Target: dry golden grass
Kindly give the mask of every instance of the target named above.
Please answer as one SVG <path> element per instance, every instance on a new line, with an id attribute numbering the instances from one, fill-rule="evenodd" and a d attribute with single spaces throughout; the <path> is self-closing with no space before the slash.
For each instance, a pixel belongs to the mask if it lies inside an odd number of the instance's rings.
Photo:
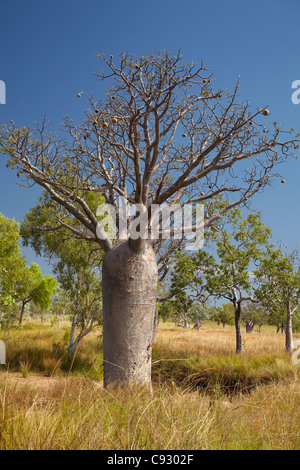
<path id="1" fill-rule="evenodd" d="M 1 428 L 0 449 L 52 450 L 57 449 L 109 449 L 113 450 L 144 449 L 189 449 L 299 449 L 300 441 L 299 430 L 300 382 L 286 382 L 275 385 L 261 386 L 249 395 L 237 395 L 226 399 L 221 395 L 211 396 L 164 386 L 155 387 L 151 396 L 143 390 L 128 391 L 120 390 L 104 390 L 101 384 L 86 378 L 72 378 L 38 379 L 27 382 L 2 373 L 0 377 L 0 424 Z"/>
<path id="2" fill-rule="evenodd" d="M 212 323 L 205 323 L 199 331 L 192 329 L 176 328 L 172 323 L 167 322 L 159 324 L 158 341 L 162 344 L 167 344 L 169 349 L 185 354 L 196 354 L 202 357 L 215 356 L 230 356 L 235 355 L 235 332 L 234 327 L 230 326 L 223 327 Z M 276 334 L 276 327 L 263 327 L 260 334 L 256 331 L 250 334 L 242 332 L 243 350 L 243 355 L 277 354 L 280 355 L 284 354 L 285 346 L 285 337 L 283 333 Z M 295 339 L 300 339 L 300 334 L 295 333 Z M 188 349 L 186 346 L 188 342 Z"/>
<path id="3" fill-rule="evenodd" d="M 153 351 L 153 379 L 159 382 L 169 381 L 214 391 L 217 386 L 225 393 L 233 393 L 252 390 L 258 385 L 272 383 L 299 378 L 299 367 L 293 364 L 289 355 L 285 353 L 284 344 L 284 335 L 277 335 L 273 328 L 265 328 L 262 333 L 243 334 L 243 355 L 235 355 L 235 333 L 232 327 L 223 328 L 212 324 L 207 324 L 199 331 L 191 329 L 175 329 L 169 324 L 162 324 Z"/>
<path id="4" fill-rule="evenodd" d="M 214 325 L 204 325 L 200 331 L 177 329 L 170 323 L 160 325 L 158 336 L 154 349 L 154 385 L 152 395 L 142 389 L 132 390 L 103 390 L 101 378 L 101 350 L 98 330 L 85 339 L 78 352 L 78 362 L 72 372 L 63 367 L 58 376 L 44 377 L 43 362 L 47 357 L 52 365 L 64 354 L 65 327 L 55 327 L 25 324 L 25 329 L 12 331 L 7 353 L 10 360 L 10 369 L 0 371 L 0 449 L 89 449 L 108 449 L 112 450 L 131 449 L 176 450 L 221 449 L 300 449 L 300 392 L 299 369 L 284 352 L 284 336 L 275 332 L 273 328 L 263 328 L 262 334 L 244 335 L 244 353 L 238 358 L 234 352 L 234 329 L 218 327 Z M 26 373 L 24 378 L 19 359 L 30 362 L 30 368 L 26 367 L 27 362 L 22 363 Z"/>

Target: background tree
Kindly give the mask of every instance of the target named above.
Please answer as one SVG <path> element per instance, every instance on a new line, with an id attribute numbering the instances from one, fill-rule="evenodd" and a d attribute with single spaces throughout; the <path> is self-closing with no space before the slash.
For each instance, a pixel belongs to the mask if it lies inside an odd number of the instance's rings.
<path id="1" fill-rule="evenodd" d="M 52 299 L 51 310 L 52 315 L 57 319 L 58 323 L 60 322 L 58 321 L 63 321 L 67 318 L 69 303 L 69 298 L 68 294 L 64 289 L 59 286 L 56 290 L 55 294 Z"/>
<path id="2" fill-rule="evenodd" d="M 236 352 L 240 353 L 242 349 L 241 324 L 242 306 L 245 302 L 256 301 L 254 295 L 255 287 L 251 273 L 252 268 L 259 263 L 270 236 L 270 229 L 263 224 L 259 214 L 250 214 L 243 220 L 239 209 L 235 208 L 231 210 L 222 226 L 212 232 L 211 236 L 215 242 L 215 258 L 202 250 L 195 254 L 189 255 L 181 252 L 172 277 L 176 283 L 174 287 L 178 284 L 178 289 L 174 291 L 179 298 L 189 298 L 194 289 L 203 295 L 212 296 L 225 299 L 231 302 L 234 308 L 236 335 Z M 207 245 L 205 249 L 213 249 Z"/>
<path id="3" fill-rule="evenodd" d="M 201 326 L 204 321 L 208 320 L 209 316 L 207 307 L 202 303 L 198 301 L 194 301 L 189 309 L 188 313 L 189 317 L 194 324 L 193 328 L 199 330 Z"/>
<path id="4" fill-rule="evenodd" d="M 0 213 L 0 327 L 2 321 L 3 311 L 9 309 L 15 302 L 14 298 L 15 294 L 15 281 L 18 271 L 23 263 L 23 259 L 21 255 L 19 240 L 20 239 L 19 226 L 17 222 L 4 216 L 4 215 Z"/>
<path id="5" fill-rule="evenodd" d="M 79 229 L 61 219 L 54 229 L 63 226 L 76 236 L 98 244 L 106 252 L 103 262 L 103 307 L 104 383 L 150 383 L 151 371 L 151 349 L 157 285 L 157 261 L 153 247 L 160 235 L 154 234 L 149 241 L 142 238 L 143 230 L 137 238 L 130 232 L 123 240 L 116 243 L 104 233 L 85 198 L 86 193 L 93 191 L 103 195 L 119 214 L 118 197 L 122 196 L 130 203 L 143 205 L 140 211 L 151 220 L 151 204 L 175 203 L 183 206 L 189 203 L 205 202 L 207 207 L 205 225 L 209 226 L 230 208 L 244 203 L 256 193 L 266 187 L 278 174 L 277 165 L 293 154 L 297 144 L 296 140 L 281 140 L 280 128 L 269 131 L 261 120 L 270 113 L 264 107 L 251 112 L 249 104 L 238 102 L 236 85 L 232 93 L 213 89 L 212 75 L 203 65 L 183 64 L 180 52 L 174 56 L 164 50 L 148 57 L 135 58 L 130 54 L 122 54 L 119 61 L 97 54 L 105 69 L 96 74 L 96 79 L 108 82 L 109 88 L 103 100 L 96 101 L 88 97 L 89 109 L 80 125 L 68 118 L 64 121 L 65 136 L 57 137 L 47 131 L 45 122 L 32 128 L 4 127 L 0 135 L 0 151 L 8 157 L 8 166 L 14 169 L 31 184 L 36 183 L 45 188 L 53 199 L 81 223 Z M 219 213 L 210 210 L 209 199 L 223 193 L 233 197 Z"/>
<path id="6" fill-rule="evenodd" d="M 268 319 L 268 314 L 267 310 L 263 308 L 260 304 L 256 302 L 254 303 L 250 301 L 244 304 L 241 317 L 241 322 L 245 325 L 246 329 L 246 333 L 252 333 L 255 326 L 257 326 L 260 331 L 262 325 L 267 323 Z"/>
<path id="7" fill-rule="evenodd" d="M 268 316 L 268 324 L 271 325 L 275 325 L 277 328 L 277 335 L 280 331 L 283 334 L 285 330 L 286 324 L 286 312 L 280 308 L 275 308 L 277 307 L 273 305 L 271 310 L 268 311 L 269 315 Z"/>
<path id="8" fill-rule="evenodd" d="M 255 272 L 256 277 L 259 281 L 260 285 L 255 294 L 269 311 L 276 313 L 285 311 L 286 315 L 286 341 L 285 345 L 287 353 L 292 353 L 293 349 L 293 314 L 298 311 L 300 304 L 300 265 L 298 255 L 296 251 L 286 256 L 279 247 L 277 250 L 274 246 L 270 246 L 267 251 L 266 256 L 262 261 L 261 266 Z"/>
<path id="9" fill-rule="evenodd" d="M 236 209 L 230 213 L 230 229 L 223 228 L 215 235 L 216 241 L 216 252 L 217 258 L 210 269 L 206 272 L 207 289 L 211 294 L 220 298 L 224 298 L 233 304 L 235 313 L 236 345 L 236 352 L 241 354 L 242 348 L 241 323 L 242 311 L 242 307 L 245 302 L 255 302 L 255 286 L 251 275 L 251 271 L 255 265 L 259 264 L 262 257 L 271 234 L 270 229 L 263 224 L 259 213 L 255 214 L 249 214 L 243 221 L 240 210 Z"/>
<path id="10" fill-rule="evenodd" d="M 18 272 L 18 278 L 16 281 L 16 297 L 21 303 L 21 310 L 19 320 L 19 325 L 21 325 L 23 320 L 25 305 L 32 301 L 43 309 L 47 309 L 51 305 L 52 296 L 57 286 L 57 281 L 53 276 L 49 275 L 44 276 L 41 271 L 39 265 L 33 263 L 29 266 L 24 265 Z"/>
<path id="11" fill-rule="evenodd" d="M 52 276 L 43 276 L 39 266 L 35 262 L 30 266 L 26 266 L 26 259 L 21 255 L 20 238 L 20 229 L 18 223 L 0 214 L 0 227 L 1 231 L 0 242 L 0 311 L 0 321 L 2 321 L 2 314 L 4 309 L 9 318 L 9 325 L 15 318 L 17 301 L 21 301 L 21 311 L 18 324 L 22 323 L 25 307 L 31 300 L 42 307 L 47 308 L 51 302 L 51 297 L 57 284 L 55 280 Z"/>
<path id="12" fill-rule="evenodd" d="M 102 314 L 101 274 L 99 268 L 103 257 L 103 253 L 98 244 L 89 242 L 82 238 L 70 236 L 70 232 L 65 225 L 71 226 L 76 230 L 81 229 L 78 221 L 72 219 L 68 213 L 56 203 L 44 192 L 40 198 L 39 202 L 28 212 L 21 225 L 21 232 L 25 245 L 30 245 L 38 255 L 51 259 L 54 272 L 61 286 L 60 297 L 56 297 L 56 306 L 64 301 L 71 318 L 71 330 L 68 349 L 69 358 L 72 358 L 80 342 L 92 329 L 95 323 L 100 321 Z M 103 197 L 91 192 L 86 194 L 85 199 L 90 208 L 96 212 L 98 205 L 103 201 Z M 61 219 L 64 224 L 57 230 L 51 230 Z"/>
<path id="13" fill-rule="evenodd" d="M 51 305 L 47 308 L 46 309 L 42 308 L 39 304 L 36 304 L 32 301 L 28 303 L 25 307 L 24 316 L 29 315 L 31 319 L 33 319 L 36 321 L 40 320 L 42 324 L 45 320 L 49 319 L 51 320 L 51 324 L 55 324 L 56 320 L 56 316 L 52 314 L 53 297 L 52 300 Z M 54 298 L 56 294 L 56 292 L 55 291 L 54 294 Z"/>
<path id="14" fill-rule="evenodd" d="M 207 312 L 204 305 L 209 296 L 206 289 L 206 283 L 204 265 L 207 270 L 212 262 L 213 258 L 204 251 L 201 250 L 189 256 L 186 252 L 177 251 L 175 255 L 175 263 L 170 276 L 169 303 L 174 316 L 178 318 L 178 323 L 185 327 L 189 327 L 189 320 L 197 322 L 195 316 L 197 311 L 200 321 L 202 314 L 206 317 Z"/>
<path id="15" fill-rule="evenodd" d="M 221 324 L 224 329 L 226 325 L 233 325 L 234 323 L 234 308 L 232 303 L 228 301 L 228 303 L 221 305 L 223 306 L 218 306 L 214 308 L 210 316 L 211 320 L 215 321 L 219 324 Z"/>
<path id="16" fill-rule="evenodd" d="M 68 348 L 68 354 L 70 359 L 72 359 L 81 340 L 91 331 L 95 324 L 100 324 L 102 317 L 102 308 L 101 285 L 98 277 L 94 271 L 88 266 L 84 269 L 77 271 L 76 276 L 73 281 L 72 288 L 68 292 L 69 300 L 70 298 L 69 308 L 71 312 L 71 329 Z"/>
<path id="17" fill-rule="evenodd" d="M 300 330 L 300 315 L 299 308 L 298 310 L 294 312 L 293 317 L 293 331 L 298 332 L 299 334 Z"/>
<path id="18" fill-rule="evenodd" d="M 162 302 L 160 301 L 157 302 L 158 314 L 158 318 L 163 320 L 163 322 L 167 321 L 168 319 L 175 318 L 175 312 L 173 311 L 173 307 L 169 300 L 166 300 Z"/>

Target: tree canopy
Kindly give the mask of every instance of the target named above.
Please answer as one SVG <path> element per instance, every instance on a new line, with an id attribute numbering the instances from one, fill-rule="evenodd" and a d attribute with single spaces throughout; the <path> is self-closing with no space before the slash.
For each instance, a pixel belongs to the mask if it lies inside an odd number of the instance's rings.
<path id="1" fill-rule="evenodd" d="M 238 83 L 233 91 L 214 89 L 213 76 L 204 65 L 184 64 L 180 53 L 173 56 L 166 50 L 147 57 L 134 58 L 132 54 L 124 53 L 117 62 L 113 57 L 97 54 L 103 68 L 95 75 L 98 80 L 107 82 L 109 88 L 104 99 L 96 100 L 81 92 L 80 97 L 86 96 L 89 107 L 80 125 L 68 117 L 63 122 L 64 133 L 58 136 L 48 130 L 46 122 L 30 127 L 19 128 L 14 122 L 10 128 L 3 126 L 0 135 L 0 152 L 8 157 L 7 165 L 12 168 L 29 184 L 36 183 L 42 186 L 54 200 L 81 223 L 76 227 L 58 215 L 56 226 L 67 228 L 75 236 L 99 243 L 106 251 L 110 249 L 112 241 L 105 235 L 99 237 L 97 216 L 86 201 L 86 194 L 92 192 L 104 195 L 106 202 L 113 205 L 119 215 L 118 196 L 124 197 L 129 203 L 143 204 L 148 208 L 151 204 L 176 203 L 184 204 L 202 202 L 206 204 L 205 225 L 209 225 L 222 214 L 213 211 L 209 201 L 217 195 L 224 194 L 232 197 L 227 206 L 222 208 L 221 213 L 246 201 L 280 175 L 277 166 L 295 154 L 298 143 L 296 138 L 281 140 L 283 134 L 277 124 L 272 131 L 265 121 L 269 112 L 264 106 L 252 111 L 249 104 L 238 101 Z M 133 245 L 138 245 L 141 241 L 132 241 Z"/>
<path id="2" fill-rule="evenodd" d="M 33 263 L 28 267 L 25 257 L 21 254 L 20 237 L 21 239 L 19 223 L 0 214 L 0 227 L 1 231 L 0 240 L 0 296 L 1 318 L 2 320 L 2 310 L 13 306 L 17 302 L 21 302 L 22 307 L 20 317 L 20 324 L 22 321 L 25 306 L 28 302 L 32 301 L 44 309 L 48 308 L 51 302 L 52 296 L 57 285 L 57 281 L 50 275 L 44 276 L 38 264 Z"/>

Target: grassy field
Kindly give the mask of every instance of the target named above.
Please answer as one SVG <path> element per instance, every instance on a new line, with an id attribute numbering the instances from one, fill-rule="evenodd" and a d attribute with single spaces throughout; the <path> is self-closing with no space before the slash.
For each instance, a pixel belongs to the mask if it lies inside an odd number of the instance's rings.
<path id="1" fill-rule="evenodd" d="M 69 331 L 68 324 L 53 325 L 27 322 L 21 329 L 12 329 L 8 338 L 6 332 L 0 331 L 0 338 L 7 342 L 7 366 L 0 366 L 0 449 L 151 449 L 155 450 L 188 449 L 300 449 L 300 366 L 292 364 L 290 357 L 284 352 L 284 336 L 270 327 L 263 328 L 261 333 L 243 334 L 243 355 L 236 357 L 234 328 L 228 327 L 224 329 L 213 324 L 205 324 L 200 331 L 179 329 L 171 323 L 161 324 L 153 351 L 153 393 L 149 394 L 144 390 L 104 390 L 102 384 L 102 361 L 101 330 L 96 330 L 83 341 L 71 366 L 67 361 L 66 348 Z"/>

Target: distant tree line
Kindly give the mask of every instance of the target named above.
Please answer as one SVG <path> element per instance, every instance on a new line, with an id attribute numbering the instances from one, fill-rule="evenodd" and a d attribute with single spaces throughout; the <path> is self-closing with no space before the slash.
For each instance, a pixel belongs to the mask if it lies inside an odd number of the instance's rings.
<path id="1" fill-rule="evenodd" d="M 240 210 L 236 208 L 227 213 L 226 218 L 219 220 L 218 225 L 213 225 L 207 233 L 204 247 L 197 252 L 176 251 L 175 260 L 168 280 L 165 281 L 164 292 L 159 307 L 159 315 L 163 318 L 175 318 L 178 324 L 186 327 L 194 320 L 196 329 L 207 319 L 216 321 L 224 327 L 228 324 L 234 324 L 236 332 L 236 352 L 241 354 L 242 346 L 241 325 L 244 325 L 248 333 L 252 332 L 255 326 L 260 330 L 263 324 L 277 325 L 277 332 L 284 331 L 286 337 L 285 348 L 290 354 L 293 350 L 293 331 L 299 331 L 300 283 L 300 261 L 297 252 L 285 253 L 283 249 L 271 242 L 271 230 L 263 224 L 260 213 L 250 213 L 243 219 Z M 227 301 L 223 305 L 213 308 L 208 308 L 208 300 L 213 298 Z M 216 203 L 221 208 L 224 203 L 220 198 Z"/>

